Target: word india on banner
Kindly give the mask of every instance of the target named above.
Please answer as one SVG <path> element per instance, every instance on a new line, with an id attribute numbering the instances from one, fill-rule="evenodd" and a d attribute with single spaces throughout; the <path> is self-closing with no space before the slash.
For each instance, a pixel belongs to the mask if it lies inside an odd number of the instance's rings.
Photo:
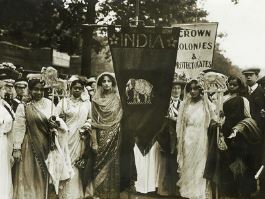
<path id="1" fill-rule="evenodd" d="M 213 67 L 213 56 L 215 44 L 217 29 L 218 23 L 200 23 L 196 24 L 177 24 L 172 26 L 181 27 L 179 42 L 178 47 L 178 52 L 175 70 L 176 74 L 185 74 L 189 78 L 197 78 L 200 72 L 204 70 L 209 69 Z"/>
<path id="2" fill-rule="evenodd" d="M 108 29 L 108 39 L 112 57 L 113 64 L 123 108 L 122 133 L 125 134 L 124 137 L 133 137 L 137 140 L 136 144 L 143 154 L 147 153 L 153 143 L 154 138 L 160 131 L 163 126 L 163 123 L 168 110 L 175 67 L 176 63 L 177 51 L 180 28 L 156 28 L 134 27 L 123 27 L 118 29 L 111 25 Z"/>

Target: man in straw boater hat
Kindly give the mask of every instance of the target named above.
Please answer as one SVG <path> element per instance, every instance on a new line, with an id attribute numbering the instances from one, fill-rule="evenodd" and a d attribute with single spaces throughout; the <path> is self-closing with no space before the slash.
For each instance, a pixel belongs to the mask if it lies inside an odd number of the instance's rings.
<path id="1" fill-rule="evenodd" d="M 264 89 L 260 86 L 258 85 L 257 81 L 259 77 L 260 69 L 261 68 L 252 67 L 244 70 L 242 72 L 245 77 L 247 86 L 248 88 L 248 95 L 247 97 L 249 101 L 250 105 L 250 112 L 252 117 L 256 122 L 262 133 L 264 133 L 265 129 L 265 93 Z M 265 157 L 263 148 L 264 142 L 262 139 L 261 143 L 257 144 L 257 145 L 253 151 L 253 157 L 255 160 L 255 168 L 257 172 L 260 169 L 262 165 L 265 165 Z M 265 198 L 265 172 L 263 171 L 259 177 L 260 181 L 260 192 L 258 196 L 255 198 Z"/>

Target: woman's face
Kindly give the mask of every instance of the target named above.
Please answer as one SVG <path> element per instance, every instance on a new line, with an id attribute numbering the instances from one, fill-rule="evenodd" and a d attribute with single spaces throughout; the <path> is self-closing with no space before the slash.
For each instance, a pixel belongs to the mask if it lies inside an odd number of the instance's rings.
<path id="1" fill-rule="evenodd" d="M 44 89 L 43 84 L 39 83 L 38 83 L 32 88 L 31 93 L 31 95 L 33 100 L 38 101 L 43 98 L 44 94 Z"/>
<path id="2" fill-rule="evenodd" d="M 233 79 L 229 81 L 228 84 L 228 91 L 231 93 L 237 93 L 239 89 L 239 85 L 237 80 L 235 79 Z"/>
<path id="3" fill-rule="evenodd" d="M 112 89 L 112 82 L 110 78 L 109 77 L 105 75 L 103 78 L 102 82 L 102 86 L 103 90 L 108 91 Z"/>
<path id="4" fill-rule="evenodd" d="M 71 92 L 72 94 L 75 98 L 79 98 L 81 95 L 83 91 L 84 87 L 81 85 L 83 84 L 77 83 L 71 88 Z"/>
<path id="5" fill-rule="evenodd" d="M 172 89 L 171 96 L 176 98 L 179 97 L 180 97 L 181 93 L 181 86 L 179 85 L 173 85 Z"/>
<path id="6" fill-rule="evenodd" d="M 196 83 L 192 83 L 190 87 L 190 94 L 193 100 L 194 99 L 198 99 L 200 96 L 200 91 L 199 87 Z"/>
<path id="7" fill-rule="evenodd" d="M 0 98 L 4 98 L 5 96 L 6 90 L 4 86 L 3 85 L 0 89 Z"/>

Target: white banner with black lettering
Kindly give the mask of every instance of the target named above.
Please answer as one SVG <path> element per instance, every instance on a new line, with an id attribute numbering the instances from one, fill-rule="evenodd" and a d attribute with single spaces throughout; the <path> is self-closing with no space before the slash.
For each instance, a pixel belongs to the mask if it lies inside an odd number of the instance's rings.
<path id="1" fill-rule="evenodd" d="M 218 23 L 200 23 L 198 24 L 181 24 L 173 25 L 173 27 L 181 27 L 180 35 L 179 39 L 177 59 L 176 63 L 175 72 L 178 74 L 185 74 L 187 78 L 196 78 L 201 71 L 214 67 L 212 63 L 216 37 Z"/>

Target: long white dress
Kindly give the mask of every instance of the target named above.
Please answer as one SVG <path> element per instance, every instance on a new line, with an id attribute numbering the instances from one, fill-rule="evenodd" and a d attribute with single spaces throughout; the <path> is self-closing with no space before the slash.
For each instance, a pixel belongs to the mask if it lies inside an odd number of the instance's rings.
<path id="1" fill-rule="evenodd" d="M 198 102 L 194 103 L 188 103 L 186 110 L 181 117 L 184 117 L 186 122 L 183 133 L 183 162 L 182 166 L 180 170 L 180 178 L 177 184 L 180 188 L 180 193 L 182 197 L 193 199 L 203 199 L 207 198 L 207 186 L 206 181 L 203 177 L 204 170 L 207 157 L 208 140 L 207 137 L 207 127 L 205 127 L 205 120 L 206 114 L 202 99 Z"/>
<path id="2" fill-rule="evenodd" d="M 148 153 L 144 156 L 143 155 L 137 146 L 136 144 L 134 147 L 134 151 L 136 168 L 137 172 L 137 180 L 135 183 L 135 187 L 137 192 L 143 193 L 154 192 L 158 186 L 158 178 L 159 174 L 158 165 L 160 157 L 160 147 L 157 141 L 154 144 Z"/>
<path id="3" fill-rule="evenodd" d="M 12 146 L 12 142 L 11 144 L 7 136 L 11 136 L 10 134 L 12 127 L 13 120 L 10 114 L 7 110 L 3 105 L 3 103 L 4 103 L 2 99 L 0 99 L 0 162 L 1 160 L 0 167 L 0 198 L 3 199 L 11 199 L 13 194 L 13 190 L 11 172 L 11 160 Z"/>
<path id="4" fill-rule="evenodd" d="M 89 122 L 91 111 L 91 104 L 89 100 L 81 100 L 83 99 L 76 100 L 72 98 L 66 98 L 65 101 L 60 101 L 57 106 L 57 110 L 59 114 L 63 113 L 67 116 L 64 118 L 69 130 L 68 141 L 68 145 L 70 153 L 71 160 L 72 166 L 74 170 L 74 175 L 65 185 L 59 193 L 59 198 L 66 199 L 76 199 L 83 198 L 84 196 L 83 186 L 81 181 L 81 177 L 78 170 L 74 165 L 77 160 L 82 157 L 85 149 L 85 145 L 84 140 L 82 140 L 79 133 L 79 129 L 86 123 L 91 123 Z"/>

